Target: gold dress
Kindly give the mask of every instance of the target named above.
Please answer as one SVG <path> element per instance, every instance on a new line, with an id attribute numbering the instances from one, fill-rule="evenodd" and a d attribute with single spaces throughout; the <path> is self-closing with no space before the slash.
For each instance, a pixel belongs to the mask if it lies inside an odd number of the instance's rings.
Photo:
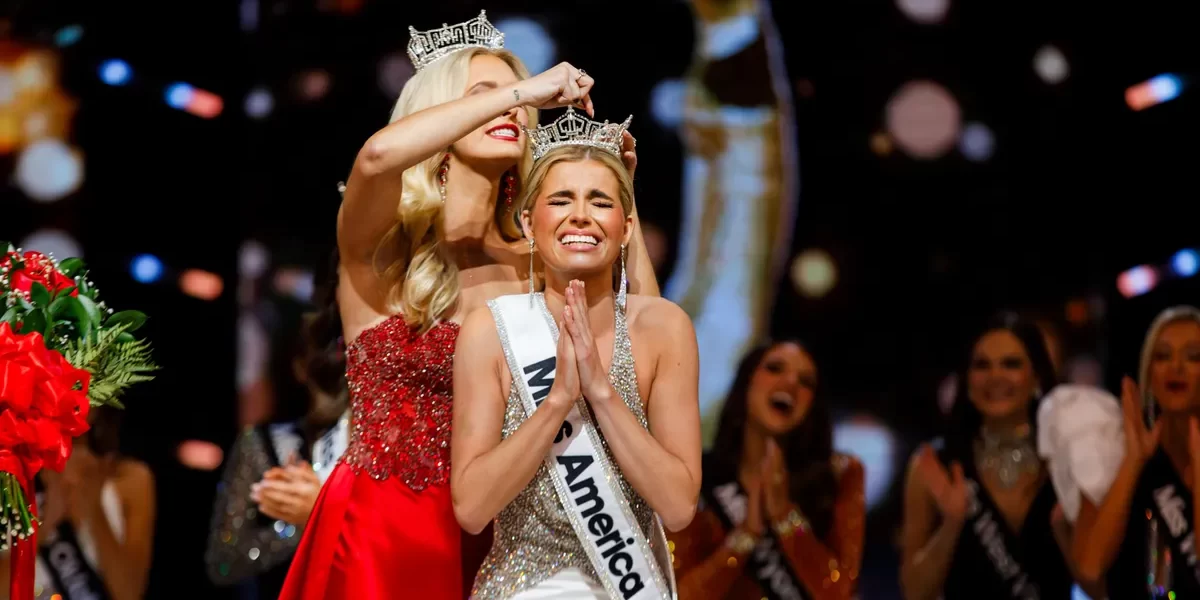
<path id="1" fill-rule="evenodd" d="M 480 600 L 505 599 L 532 588 L 566 569 L 575 568 L 594 581 L 599 579 L 565 512 L 552 480 L 554 475 L 543 462 L 533 479 L 499 515 L 495 521 L 493 546 L 478 574 L 472 596 Z M 614 350 L 609 373 L 610 382 L 644 428 L 649 426 L 639 394 L 626 318 L 622 310 L 616 310 Z M 617 478 L 643 534 L 649 538 L 656 517 L 650 507 L 617 470 Z M 511 385 L 507 400 L 502 435 L 505 439 L 514 433 L 527 417 L 524 403 L 517 385 Z M 601 433 L 604 451 L 614 466 L 616 462 Z M 536 294 L 535 299 L 541 310 L 547 311 L 542 294 Z M 559 334 L 551 317 L 550 322 L 556 342 Z M 502 344 L 507 348 L 510 344 L 501 328 Z M 514 374 L 515 382 L 520 374 Z"/>

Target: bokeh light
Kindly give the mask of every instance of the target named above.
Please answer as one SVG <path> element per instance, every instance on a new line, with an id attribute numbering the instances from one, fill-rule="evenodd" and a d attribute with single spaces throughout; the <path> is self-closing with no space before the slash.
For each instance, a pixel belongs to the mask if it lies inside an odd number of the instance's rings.
<path id="1" fill-rule="evenodd" d="M 154 283 L 161 278 L 165 270 L 163 263 L 159 258 L 151 254 L 140 254 L 132 259 L 130 265 L 131 276 L 137 281 L 146 284 Z"/>
<path id="2" fill-rule="evenodd" d="M 1117 287 L 1121 294 L 1127 298 L 1131 298 L 1148 292 L 1154 288 L 1158 281 L 1158 273 L 1154 268 L 1146 265 L 1141 265 L 1132 268 L 1120 274 L 1117 283 Z"/>
<path id="3" fill-rule="evenodd" d="M 959 145 L 960 152 L 968 159 L 977 162 L 982 162 L 991 158 L 994 152 L 995 140 L 992 131 L 985 124 L 978 122 L 972 122 L 965 125 L 960 136 Z"/>
<path id="4" fill-rule="evenodd" d="M 817 298 L 825 295 L 835 286 L 837 279 L 837 270 L 832 258 L 825 250 L 811 249 L 803 252 L 797 256 L 792 265 L 791 274 L 793 282 L 799 292 L 803 295 L 810 298 Z"/>
<path id="5" fill-rule="evenodd" d="M 378 85 L 383 92 L 391 101 L 398 98 L 404 86 L 415 72 L 411 62 L 406 53 L 396 52 L 387 55 L 380 60 L 378 71 Z"/>
<path id="6" fill-rule="evenodd" d="M 182 291 L 191 296 L 204 300 L 215 300 L 220 296 L 223 290 L 223 279 L 217 274 L 197 269 L 189 269 L 182 274 L 179 280 L 179 284 Z"/>
<path id="7" fill-rule="evenodd" d="M 961 112 L 955 99 L 943 86 L 931 81 L 922 80 L 907 83 L 889 100 L 886 111 L 887 128 L 896 145 L 907 154 L 915 158 L 928 160 L 942 156 L 954 146 L 961 126 Z"/>
<path id="8" fill-rule="evenodd" d="M 324 97 L 330 90 L 332 83 L 331 77 L 329 73 L 321 69 L 312 69 L 304 73 L 298 78 L 297 87 L 297 93 L 303 99 L 309 101 L 317 101 Z"/>
<path id="9" fill-rule="evenodd" d="M 83 251 L 81 245 L 71 234 L 58 229 L 48 228 L 38 230 L 32 233 L 19 242 L 18 247 L 27 250 L 37 251 L 60 260 L 73 257 L 83 257 Z"/>
<path id="10" fill-rule="evenodd" d="M 1190 277 L 1195 275 L 1200 267 L 1200 253 L 1193 249 L 1184 249 L 1179 251 L 1172 257 L 1171 266 L 1172 271 L 1178 276 L 1183 277 Z"/>
<path id="11" fill-rule="evenodd" d="M 52 202 L 62 198 L 78 189 L 84 178 L 84 168 L 81 152 L 72 148 L 59 139 L 45 138 L 31 143 L 21 154 L 18 159 L 15 171 L 15 178 L 18 185 L 29 198 L 39 202 Z"/>
<path id="12" fill-rule="evenodd" d="M 256 87 L 247 94 L 244 104 L 244 109 L 248 116 L 255 119 L 262 119 L 267 117 L 272 111 L 274 107 L 274 99 L 270 91 L 263 87 Z"/>
<path id="13" fill-rule="evenodd" d="M 873 417 L 866 415 L 862 415 L 837 423 L 834 427 L 833 445 L 836 451 L 855 456 L 864 464 L 866 482 L 865 489 L 866 502 L 868 510 L 874 509 L 885 497 L 895 478 L 896 444 L 894 435 L 889 428 Z"/>
<path id="14" fill-rule="evenodd" d="M 504 46 L 522 60 L 530 72 L 535 75 L 544 71 L 555 63 L 556 47 L 554 40 L 544 27 L 535 20 L 525 17 L 509 17 L 496 22 L 495 27 L 504 33 Z"/>
<path id="15" fill-rule="evenodd" d="M 116 86 L 120 86 L 128 83 L 132 75 L 132 69 L 125 61 L 118 59 L 110 59 L 101 64 L 99 71 L 101 80 L 110 85 Z"/>
<path id="16" fill-rule="evenodd" d="M 686 83 L 679 79 L 666 79 L 655 85 L 651 92 L 650 102 L 652 116 L 660 126 L 666 129 L 676 129 L 682 122 L 687 90 Z"/>
<path id="17" fill-rule="evenodd" d="M 190 468 L 203 471 L 211 471 L 219 467 L 223 460 L 223 451 L 219 446 L 211 442 L 198 440 L 189 440 L 183 442 L 178 446 L 177 457 L 181 464 Z"/>
<path id="18" fill-rule="evenodd" d="M 918 24 L 935 24 L 944 21 L 949 9 L 950 0 L 896 0 L 897 7 L 909 18 Z"/>
<path id="19" fill-rule="evenodd" d="M 1058 48 L 1052 45 L 1044 45 L 1034 55 L 1034 70 L 1042 80 L 1050 84 L 1056 84 L 1061 82 L 1069 76 L 1069 65 L 1065 56 Z"/>

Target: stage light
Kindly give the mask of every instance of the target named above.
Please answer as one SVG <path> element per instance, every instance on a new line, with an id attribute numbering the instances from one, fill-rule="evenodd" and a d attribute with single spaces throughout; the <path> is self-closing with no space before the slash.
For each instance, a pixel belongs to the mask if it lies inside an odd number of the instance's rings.
<path id="1" fill-rule="evenodd" d="M 223 288 L 223 281 L 219 275 L 198 269 L 189 269 L 182 274 L 179 280 L 180 289 L 188 295 L 205 300 L 214 300 L 221 295 Z"/>
<path id="2" fill-rule="evenodd" d="M 219 467 L 223 459 L 223 452 L 221 448 L 212 442 L 197 440 L 188 440 L 179 444 L 177 451 L 177 457 L 180 463 L 189 468 L 204 471 L 211 471 Z"/>
<path id="3" fill-rule="evenodd" d="M 1182 89 L 1182 82 L 1178 76 L 1170 74 L 1163 74 L 1130 87 L 1126 91 L 1126 102 L 1131 109 L 1138 111 L 1175 99 L 1180 93 Z"/>
<path id="4" fill-rule="evenodd" d="M 77 190 L 84 178 L 84 169 L 81 154 L 59 139 L 45 138 L 36 141 L 27 146 L 18 159 L 15 176 L 16 182 L 29 198 L 39 202 L 54 202 Z"/>
<path id="5" fill-rule="evenodd" d="M 79 25 L 69 25 L 58 30 L 55 34 L 55 44 L 60 47 L 66 47 L 77 43 L 81 38 L 83 34 L 83 28 Z"/>
<path id="6" fill-rule="evenodd" d="M 1068 301 L 1065 307 L 1065 317 L 1068 322 L 1077 327 L 1085 325 L 1089 321 L 1090 317 L 1089 302 L 1085 299 L 1073 299 Z"/>
<path id="7" fill-rule="evenodd" d="M 17 245 L 25 250 L 34 250 L 58 259 L 64 259 L 72 257 L 83 257 L 83 252 L 80 245 L 69 233 L 56 229 L 42 229 L 31 233 Z"/>
<path id="8" fill-rule="evenodd" d="M 331 80 L 330 76 L 326 71 L 319 69 L 313 69 L 302 74 L 298 82 L 298 92 L 301 97 L 306 100 L 313 101 L 318 100 L 327 94 L 331 86 Z"/>
<path id="9" fill-rule="evenodd" d="M 965 126 L 960 137 L 959 146 L 960 152 L 969 159 L 976 162 L 987 161 L 993 155 L 995 140 L 992 132 L 984 123 L 972 122 Z"/>
<path id="10" fill-rule="evenodd" d="M 837 278 L 837 271 L 832 257 L 826 251 L 815 249 L 803 251 L 792 263 L 791 274 L 793 282 L 799 292 L 803 295 L 810 298 L 817 298 L 825 295 L 835 286 Z"/>
<path id="11" fill-rule="evenodd" d="M 240 26 L 243 32 L 252 32 L 258 28 L 259 18 L 259 0 L 241 0 L 239 7 Z"/>
<path id="12" fill-rule="evenodd" d="M 264 118 L 270 114 L 273 109 L 274 102 L 273 97 L 269 91 L 262 87 L 257 87 L 249 92 L 246 97 L 244 105 L 245 111 L 250 118 L 260 119 Z"/>
<path id="13" fill-rule="evenodd" d="M 141 283 L 148 284 L 154 283 L 160 279 L 164 272 L 164 266 L 160 259 L 153 255 L 149 254 L 141 254 L 133 258 L 130 264 L 130 270 L 133 278 Z"/>
<path id="14" fill-rule="evenodd" d="M 131 77 L 132 71 L 129 65 L 125 61 L 118 59 L 110 59 L 101 64 L 99 71 L 102 80 L 109 85 L 118 86 L 128 83 Z"/>
<path id="15" fill-rule="evenodd" d="M 893 144 L 891 139 L 886 132 L 876 132 L 871 137 L 869 143 L 871 150 L 879 156 L 885 156 L 890 155 L 893 150 Z"/>
<path id="16" fill-rule="evenodd" d="M 683 120 L 683 114 L 687 91 L 687 85 L 680 79 L 666 79 L 656 84 L 651 93 L 651 113 L 658 124 L 665 129 L 674 129 L 680 126 Z"/>
<path id="17" fill-rule="evenodd" d="M 931 81 L 913 81 L 906 84 L 893 95 L 886 108 L 887 128 L 896 145 L 912 157 L 925 160 L 937 158 L 943 155 L 953 147 L 961 126 L 961 111 L 953 96 L 942 86 Z"/>
<path id="18" fill-rule="evenodd" d="M 1120 274 L 1117 283 L 1118 289 L 1122 295 L 1128 298 L 1144 294 L 1152 290 L 1158 282 L 1158 272 L 1153 268 L 1146 265 L 1141 265 L 1132 268 Z"/>
<path id="19" fill-rule="evenodd" d="M 212 118 L 218 116 L 223 108 L 223 102 L 221 98 L 211 92 L 196 88 L 186 83 L 173 83 L 166 88 L 165 96 L 167 104 L 172 107 L 203 118 Z"/>
<path id="20" fill-rule="evenodd" d="M 915 22 L 922 24 L 934 24 L 943 21 L 949 9 L 949 0 L 897 0 L 897 6 L 903 13 Z"/>
<path id="21" fill-rule="evenodd" d="M 1051 45 L 1047 45 L 1040 48 L 1034 55 L 1034 67 L 1035 71 L 1041 79 L 1050 84 L 1056 84 L 1066 79 L 1069 74 L 1069 66 L 1066 58 L 1059 49 Z"/>
<path id="22" fill-rule="evenodd" d="M 1195 275 L 1200 267 L 1200 253 L 1193 249 L 1182 249 L 1173 256 L 1171 263 L 1171 267 L 1174 273 L 1181 277 L 1190 277 Z"/>
<path id="23" fill-rule="evenodd" d="M 396 52 L 386 56 L 380 60 L 378 71 L 378 78 L 377 82 L 380 88 L 388 98 L 394 100 L 399 96 L 404 86 L 414 73 L 412 64 L 406 53 Z"/>
<path id="24" fill-rule="evenodd" d="M 57 58 L 48 52 L 36 51 L 27 53 L 18 60 L 14 68 L 13 81 L 17 94 L 26 93 L 36 95 L 46 91 L 56 84 L 58 77 Z"/>
<path id="25" fill-rule="evenodd" d="M 865 496 L 868 510 L 875 508 L 886 497 L 895 477 L 895 466 L 896 444 L 894 435 L 887 427 L 871 416 L 862 415 L 837 423 L 834 428 L 833 446 L 836 451 L 856 456 L 863 463 L 865 474 Z"/>
<path id="26" fill-rule="evenodd" d="M 556 52 L 555 42 L 543 26 L 537 22 L 527 17 L 511 17 L 499 20 L 495 25 L 496 28 L 504 33 L 504 45 L 524 62 L 531 73 L 540 73 L 553 66 Z"/>

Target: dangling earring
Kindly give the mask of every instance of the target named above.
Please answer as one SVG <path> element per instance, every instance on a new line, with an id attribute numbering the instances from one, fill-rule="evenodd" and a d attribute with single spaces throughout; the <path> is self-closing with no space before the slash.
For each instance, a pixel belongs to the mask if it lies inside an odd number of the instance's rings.
<path id="1" fill-rule="evenodd" d="M 532 308 L 534 293 L 534 261 L 535 245 L 534 241 L 531 237 L 529 243 L 529 254 L 530 258 L 529 271 L 529 293 L 530 305 Z"/>
<path id="2" fill-rule="evenodd" d="M 445 203 L 447 197 L 446 190 L 446 184 L 448 175 L 450 155 L 448 152 L 441 163 L 438 174 L 438 178 L 441 198 L 443 203 Z"/>
<path id="3" fill-rule="evenodd" d="M 617 304 L 623 311 L 626 307 L 627 291 L 628 286 L 626 270 L 626 249 L 625 244 L 622 244 L 620 257 L 621 265 L 619 289 L 617 299 Z"/>
<path id="4" fill-rule="evenodd" d="M 506 208 L 511 211 L 515 188 L 515 177 L 510 170 L 505 177 L 505 185 L 504 192 Z"/>

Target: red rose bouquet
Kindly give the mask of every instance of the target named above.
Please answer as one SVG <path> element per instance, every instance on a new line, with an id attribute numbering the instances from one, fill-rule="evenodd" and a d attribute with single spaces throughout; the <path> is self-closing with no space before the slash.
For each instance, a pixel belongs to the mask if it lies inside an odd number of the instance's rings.
<path id="1" fill-rule="evenodd" d="M 81 260 L 74 258 L 59 262 L 38 252 L 22 252 L 0 241 L 0 310 L 4 311 L 0 317 L 0 550 L 13 549 L 10 597 L 16 600 L 32 599 L 34 537 L 37 529 L 36 505 L 30 502 L 33 479 L 43 467 L 61 471 L 70 457 L 74 438 L 87 432 L 89 407 L 102 404 L 121 408 L 119 397 L 131 384 L 152 379 L 150 372 L 157 369 L 150 359 L 149 344 L 132 336 L 147 318 L 138 311 L 112 312 L 98 297 Z"/>

